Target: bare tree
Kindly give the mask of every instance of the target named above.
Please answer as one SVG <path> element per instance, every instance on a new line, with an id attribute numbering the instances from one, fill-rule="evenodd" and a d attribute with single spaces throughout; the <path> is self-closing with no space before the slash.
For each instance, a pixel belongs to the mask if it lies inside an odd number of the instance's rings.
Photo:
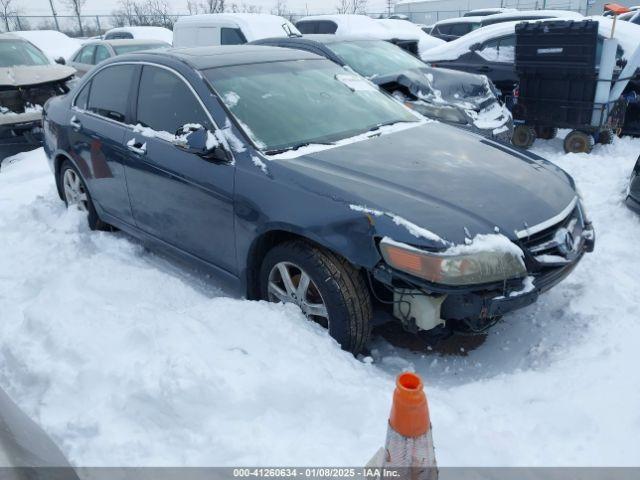
<path id="1" fill-rule="evenodd" d="M 120 0 L 120 8 L 112 12 L 113 22 L 115 26 L 161 26 L 167 28 L 172 28 L 177 19 L 176 15 L 170 14 L 170 8 L 166 0 L 142 0 L 138 1 L 132 0 Z"/>
<path id="2" fill-rule="evenodd" d="M 241 3 L 237 3 L 233 2 L 230 7 L 230 11 L 234 13 L 262 13 L 262 7 L 257 6 L 243 2 Z"/>
<path id="3" fill-rule="evenodd" d="M 189 15 L 193 15 L 198 13 L 198 5 L 195 0 L 187 0 L 187 10 L 189 13 Z"/>
<path id="4" fill-rule="evenodd" d="M 285 17 L 291 14 L 290 13 L 287 3 L 287 0 L 276 0 L 276 2 L 274 6 L 271 10 L 271 14 Z"/>
<path id="5" fill-rule="evenodd" d="M 207 0 L 200 2 L 197 9 L 203 13 L 221 13 L 226 11 L 225 0 Z"/>
<path id="6" fill-rule="evenodd" d="M 10 31 L 9 18 L 17 14 L 17 10 L 13 6 L 15 0 L 0 0 L 0 19 L 5 23 L 6 31 Z"/>
<path id="7" fill-rule="evenodd" d="M 342 14 L 365 14 L 367 7 L 367 0 L 340 0 L 336 6 L 337 13 Z"/>

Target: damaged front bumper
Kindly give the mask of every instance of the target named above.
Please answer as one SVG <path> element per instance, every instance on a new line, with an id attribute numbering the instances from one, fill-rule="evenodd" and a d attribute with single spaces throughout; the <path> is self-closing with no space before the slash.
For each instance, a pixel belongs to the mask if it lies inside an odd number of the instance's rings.
<path id="1" fill-rule="evenodd" d="M 43 140 L 42 117 L 41 112 L 31 112 L 19 114 L 0 115 L 0 162 L 5 158 L 20 152 L 29 150 L 40 147 Z"/>
<path id="2" fill-rule="evenodd" d="M 593 251 L 595 244 L 595 233 L 591 225 L 587 223 L 573 252 L 565 262 L 551 266 L 542 265 L 530 254 L 526 253 L 528 276 L 523 279 L 515 279 L 496 284 L 461 287 L 450 287 L 427 282 L 405 273 L 393 269 L 385 264 L 379 264 L 373 272 L 374 279 L 394 291 L 392 316 L 401 321 L 406 330 L 413 332 L 433 329 L 441 325 L 452 331 L 475 334 L 483 333 L 505 314 L 523 308 L 536 302 L 539 296 L 559 283 L 572 272 L 586 253 Z"/>

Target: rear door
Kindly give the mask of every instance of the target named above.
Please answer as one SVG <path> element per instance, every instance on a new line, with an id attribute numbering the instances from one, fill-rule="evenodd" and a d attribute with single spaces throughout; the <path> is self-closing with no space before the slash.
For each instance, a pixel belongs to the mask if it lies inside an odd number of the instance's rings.
<path id="1" fill-rule="evenodd" d="M 213 132 L 215 127 L 196 94 L 184 78 L 172 70 L 157 66 L 143 65 L 135 105 L 135 123 L 147 129 L 143 134 L 131 128 L 125 133 L 124 144 L 130 148 L 127 169 L 127 178 L 132 208 L 137 226 L 145 232 L 202 260 L 235 274 L 236 270 L 233 214 L 234 166 L 232 162 L 215 162 L 185 151 L 172 142 L 173 134 L 187 124 L 200 124 Z"/>
<path id="2" fill-rule="evenodd" d="M 69 138 L 71 153 L 87 183 L 94 202 L 106 213 L 126 223 L 133 224 L 133 219 L 129 201 L 124 173 L 124 165 L 127 155 L 123 142 L 130 114 L 129 99 L 139 67 L 134 65 L 122 64 L 108 66 L 97 72 L 75 98 L 70 121 Z"/>

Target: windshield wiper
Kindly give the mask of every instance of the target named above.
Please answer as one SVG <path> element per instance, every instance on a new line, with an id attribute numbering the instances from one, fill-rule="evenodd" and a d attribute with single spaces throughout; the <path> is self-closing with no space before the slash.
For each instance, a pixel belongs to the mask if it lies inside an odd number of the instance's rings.
<path id="1" fill-rule="evenodd" d="M 330 142 L 304 142 L 296 145 L 284 148 L 268 150 L 264 152 L 267 155 L 275 155 L 291 151 L 295 151 L 301 148 L 313 145 L 335 145 Z"/>
<path id="2" fill-rule="evenodd" d="M 375 132 L 386 126 L 390 126 L 402 123 L 416 123 L 415 121 L 409 120 L 400 120 L 398 121 L 392 121 L 384 123 L 379 124 L 367 130 L 367 132 Z"/>

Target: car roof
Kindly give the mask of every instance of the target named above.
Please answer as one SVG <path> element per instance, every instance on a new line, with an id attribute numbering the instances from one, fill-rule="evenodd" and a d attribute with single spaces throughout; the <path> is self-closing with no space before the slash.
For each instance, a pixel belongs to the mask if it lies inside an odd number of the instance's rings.
<path id="1" fill-rule="evenodd" d="M 466 17 L 461 17 L 444 19 L 437 22 L 435 25 L 441 25 L 455 23 L 479 23 L 486 17 L 482 16 L 470 16 Z"/>
<path id="2" fill-rule="evenodd" d="M 173 48 L 165 50 L 157 50 L 141 53 L 128 54 L 118 57 L 118 59 L 138 59 L 142 57 L 147 59 L 155 57 L 173 58 L 186 63 L 198 70 L 230 66 L 287 61 L 324 59 L 324 57 L 299 50 L 257 45 L 234 45 L 232 46 L 214 46 L 179 48 Z"/>

